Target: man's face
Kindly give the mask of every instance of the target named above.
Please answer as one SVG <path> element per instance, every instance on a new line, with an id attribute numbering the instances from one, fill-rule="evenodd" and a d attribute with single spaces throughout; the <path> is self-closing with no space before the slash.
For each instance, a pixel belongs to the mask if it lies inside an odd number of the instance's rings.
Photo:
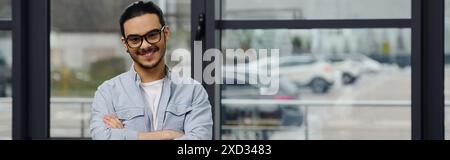
<path id="1" fill-rule="evenodd" d="M 162 27 L 156 14 L 146 14 L 127 20 L 124 24 L 124 33 L 125 37 L 122 37 L 122 41 L 125 47 L 135 63 L 136 63 L 143 68 L 147 69 L 151 69 L 161 64 L 165 64 L 164 59 L 166 48 L 166 44 L 171 30 L 167 27 L 158 35 L 161 37 L 159 42 L 152 44 L 146 41 L 144 37 L 149 34 L 154 35 L 150 37 L 159 36 L 154 34 L 155 31 L 159 31 Z M 132 46 L 131 44 L 129 40 L 127 46 L 127 38 L 135 37 L 143 36 L 141 45 L 137 47 L 129 47 Z M 147 39 L 152 42 L 150 38 Z"/>

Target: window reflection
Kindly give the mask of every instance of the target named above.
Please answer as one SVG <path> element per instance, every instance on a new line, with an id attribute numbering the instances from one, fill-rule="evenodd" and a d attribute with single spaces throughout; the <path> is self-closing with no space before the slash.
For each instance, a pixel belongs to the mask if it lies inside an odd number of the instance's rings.
<path id="1" fill-rule="evenodd" d="M 12 137 L 12 79 L 12 47 L 11 32 L 7 31 L 0 31 L 0 140 L 5 139 L 11 139 Z"/>
<path id="2" fill-rule="evenodd" d="M 261 95 L 259 91 L 260 87 L 249 83 L 243 84 L 225 84 L 222 88 L 222 139 L 410 139 L 411 127 L 411 109 L 410 104 L 411 86 L 410 47 L 411 29 L 323 29 L 301 30 L 280 30 L 226 30 L 223 35 L 222 42 L 222 50 L 239 48 L 250 49 L 280 49 L 279 65 L 280 85 L 278 93 L 274 95 Z M 251 66 L 255 64 L 259 67 L 264 68 L 266 64 L 260 59 L 246 63 L 238 64 L 231 64 L 237 67 L 244 65 Z M 286 100 L 294 100 L 293 103 L 282 103 Z M 230 64 L 225 64 L 224 68 L 230 68 Z M 246 81 L 234 77 L 236 81 Z M 234 57 L 225 55 L 225 59 Z"/>

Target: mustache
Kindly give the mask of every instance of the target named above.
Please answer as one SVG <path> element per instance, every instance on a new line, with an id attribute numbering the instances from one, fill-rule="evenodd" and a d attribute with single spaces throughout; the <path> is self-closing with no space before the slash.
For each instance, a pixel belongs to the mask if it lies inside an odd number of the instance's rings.
<path id="1" fill-rule="evenodd" d="M 140 55 L 142 55 L 148 52 L 154 52 L 159 51 L 159 47 L 155 46 L 151 46 L 143 49 L 138 50 L 137 54 Z"/>

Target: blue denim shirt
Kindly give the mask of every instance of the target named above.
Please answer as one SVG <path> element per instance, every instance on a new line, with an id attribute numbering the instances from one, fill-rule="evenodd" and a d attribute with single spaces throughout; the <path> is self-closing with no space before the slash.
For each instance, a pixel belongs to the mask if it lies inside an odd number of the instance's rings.
<path id="1" fill-rule="evenodd" d="M 137 140 L 139 132 L 149 132 L 154 131 L 151 123 L 152 117 L 151 111 L 147 104 L 147 102 L 144 98 L 143 90 L 140 86 L 141 81 L 139 76 L 135 71 L 133 66 L 129 71 L 115 77 L 105 82 L 97 88 L 92 105 L 91 112 L 90 131 L 91 135 L 94 140 Z M 213 124 L 211 106 L 208 100 L 208 96 L 202 85 L 196 81 L 189 79 L 188 81 L 193 83 L 174 83 L 172 77 L 170 69 L 166 66 L 166 76 L 163 81 L 163 86 L 157 116 L 158 116 L 156 130 L 174 130 L 184 132 L 185 135 L 177 139 L 186 140 L 207 140 L 212 139 L 212 126 Z M 124 129 L 116 129 L 108 128 L 101 119 L 108 114 L 115 114 L 124 125 Z"/>

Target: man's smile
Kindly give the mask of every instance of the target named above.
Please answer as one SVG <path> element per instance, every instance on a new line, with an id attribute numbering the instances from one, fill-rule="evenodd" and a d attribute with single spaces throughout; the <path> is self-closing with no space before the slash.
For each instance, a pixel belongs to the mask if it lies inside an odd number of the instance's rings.
<path id="1" fill-rule="evenodd" d="M 155 54 L 156 54 L 159 49 L 155 46 L 153 47 L 151 47 L 147 49 L 141 50 L 138 54 L 138 55 L 143 57 L 147 59 L 151 59 L 154 55 Z"/>

